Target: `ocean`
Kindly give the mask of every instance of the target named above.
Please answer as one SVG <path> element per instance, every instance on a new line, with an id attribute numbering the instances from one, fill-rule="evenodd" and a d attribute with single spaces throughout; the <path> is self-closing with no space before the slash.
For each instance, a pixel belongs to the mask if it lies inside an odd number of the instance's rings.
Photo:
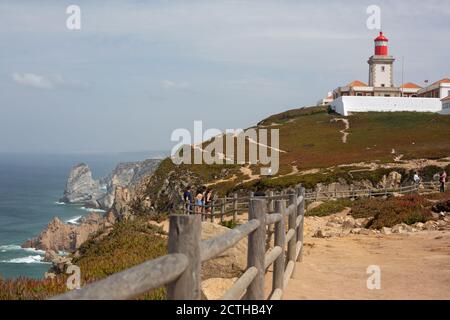
<path id="1" fill-rule="evenodd" d="M 5 279 L 21 277 L 42 278 L 44 274 L 49 268 L 50 264 L 43 261 L 44 252 L 32 249 L 23 249 L 19 246 L 28 239 L 37 236 L 55 216 L 67 222 L 76 220 L 88 213 L 85 208 L 80 205 L 68 205 L 59 203 L 58 199 L 62 196 L 67 178 L 72 166 L 80 162 L 86 163 L 90 168 L 95 179 L 105 176 L 120 162 L 138 161 L 164 154 L 160 152 L 139 152 L 135 153 L 102 154 L 38 155 L 18 155 L 0 154 L 0 277 Z"/>

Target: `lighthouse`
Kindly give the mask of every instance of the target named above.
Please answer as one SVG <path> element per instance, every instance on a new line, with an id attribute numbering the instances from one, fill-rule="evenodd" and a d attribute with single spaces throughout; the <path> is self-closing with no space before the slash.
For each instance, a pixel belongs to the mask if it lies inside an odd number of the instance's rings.
<path id="1" fill-rule="evenodd" d="M 369 86 L 381 88 L 390 88 L 394 87 L 393 72 L 393 64 L 395 60 L 392 56 L 389 56 L 388 44 L 389 40 L 381 31 L 378 36 L 374 40 L 375 46 L 374 55 L 370 57 L 368 61 L 369 67 Z"/>

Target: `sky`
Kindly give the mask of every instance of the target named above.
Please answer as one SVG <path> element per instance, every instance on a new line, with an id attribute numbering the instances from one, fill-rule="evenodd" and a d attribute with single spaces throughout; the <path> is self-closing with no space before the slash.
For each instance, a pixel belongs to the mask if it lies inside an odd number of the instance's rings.
<path id="1" fill-rule="evenodd" d="M 367 1 L 356 0 L 334 1 L 243 0 L 165 1 L 115 1 L 59 0 L 51 1 L 1 0 L 0 8 L 0 153 L 34 153 L 127 152 L 141 150 L 169 150 L 177 143 L 170 141 L 171 132 L 179 127 L 193 131 L 194 120 L 203 120 L 203 128 L 232 129 L 249 127 L 270 115 L 290 109 L 312 105 L 335 88 L 355 80 L 368 81 L 368 59 L 373 53 L 373 40 L 379 31 L 367 29 L 367 7 L 374 4 L 380 6 L 382 28 L 390 42 L 390 53 L 398 59 L 394 67 L 396 85 L 401 84 L 401 59 L 405 61 L 405 82 L 411 81 L 423 86 L 425 80 L 435 81 L 450 76 L 450 4 L 449 0 Z M 65 12 L 69 5 L 78 5 L 81 10 L 81 30 L 69 30 L 65 24 L 70 15 Z"/>

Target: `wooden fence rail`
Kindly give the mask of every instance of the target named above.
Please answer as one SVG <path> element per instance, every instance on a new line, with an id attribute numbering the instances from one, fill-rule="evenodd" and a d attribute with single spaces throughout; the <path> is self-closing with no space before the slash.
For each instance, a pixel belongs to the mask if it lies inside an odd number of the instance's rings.
<path id="1" fill-rule="evenodd" d="M 266 270 L 273 264 L 272 289 L 268 298 L 273 299 L 281 299 L 284 291 L 294 271 L 296 262 L 302 259 L 305 189 L 298 185 L 294 193 L 278 196 L 255 197 L 251 194 L 248 198 L 231 197 L 232 214 L 237 215 L 237 201 L 248 200 L 248 221 L 222 235 L 206 240 L 201 241 L 201 223 L 203 214 L 179 214 L 170 216 L 168 255 L 149 261 L 73 291 L 54 297 L 55 300 L 90 299 L 130 299 L 156 288 L 166 286 L 168 299 L 176 300 L 201 299 L 201 263 L 217 257 L 243 239 L 248 237 L 247 268 L 221 299 L 261 300 L 266 298 L 264 289 Z M 274 224 L 274 242 L 272 248 L 266 252 L 266 245 L 268 241 L 268 228 Z M 223 201 L 221 205 L 222 209 L 227 202 Z M 226 210 L 221 209 L 222 216 Z"/>

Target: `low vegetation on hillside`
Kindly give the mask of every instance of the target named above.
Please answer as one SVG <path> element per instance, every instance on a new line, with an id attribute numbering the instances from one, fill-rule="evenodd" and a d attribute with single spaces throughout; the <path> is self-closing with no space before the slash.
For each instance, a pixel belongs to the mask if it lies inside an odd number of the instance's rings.
<path id="1" fill-rule="evenodd" d="M 280 168 L 277 175 L 268 177 L 263 176 L 253 179 L 247 174 L 243 173 L 240 165 L 208 165 L 204 164 L 175 166 L 168 158 L 162 164 L 147 192 L 155 196 L 160 186 L 164 184 L 170 171 L 172 177 L 182 177 L 190 174 L 192 183 L 199 186 L 216 182 L 213 187 L 218 194 L 223 195 L 241 189 L 271 188 L 280 190 L 301 183 L 308 188 L 312 188 L 318 183 L 330 183 L 342 178 L 349 181 L 366 179 L 377 184 L 383 176 L 394 170 L 402 174 L 405 179 L 411 179 L 412 173 L 400 168 L 353 171 L 362 168 L 340 167 L 340 165 L 367 162 L 382 164 L 394 162 L 394 157 L 401 156 L 401 160 L 414 159 L 441 159 L 449 156 L 450 144 L 450 116 L 428 113 L 401 112 L 393 113 L 357 113 L 348 117 L 349 125 L 347 141 L 343 144 L 341 131 L 345 128 L 344 123 L 333 121 L 342 116 L 328 112 L 327 107 L 312 107 L 291 110 L 269 117 L 258 123 L 259 127 L 280 130 L 280 149 L 284 151 L 280 153 Z M 422 178 L 429 181 L 440 168 L 430 166 L 422 170 Z M 260 166 L 254 165 L 250 167 L 252 175 L 259 175 Z M 314 173 L 302 174 L 302 170 L 319 169 Z M 159 194 L 159 198 L 164 198 L 165 194 Z"/>
<path id="2" fill-rule="evenodd" d="M 366 227 L 374 229 L 379 229 L 383 227 L 391 227 L 400 223 L 405 223 L 411 225 L 417 222 L 425 222 L 434 218 L 432 213 L 439 203 L 447 204 L 450 199 L 450 192 L 441 193 L 426 195 L 419 195 L 417 194 L 400 197 L 390 197 L 386 199 L 382 197 L 374 198 L 363 198 L 355 200 L 345 199 L 329 200 L 306 212 L 306 216 L 326 216 L 331 214 L 338 213 L 347 208 L 351 208 L 351 215 L 355 218 L 365 218 L 374 217 Z"/>

